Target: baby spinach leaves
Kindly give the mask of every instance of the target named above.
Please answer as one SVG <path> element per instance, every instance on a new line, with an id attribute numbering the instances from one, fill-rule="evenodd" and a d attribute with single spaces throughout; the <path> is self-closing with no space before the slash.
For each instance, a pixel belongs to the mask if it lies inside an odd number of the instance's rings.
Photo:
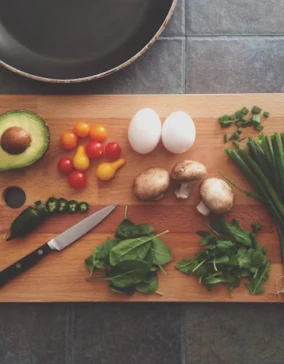
<path id="1" fill-rule="evenodd" d="M 204 246 L 204 250 L 197 253 L 193 259 L 188 258 L 183 258 L 176 264 L 176 268 L 181 272 L 188 275 L 194 275 L 198 277 L 200 282 L 206 286 L 209 291 L 216 285 L 221 284 L 225 284 L 229 286 L 230 291 L 239 286 L 242 278 L 246 278 L 249 281 L 245 284 L 251 294 L 259 294 L 264 293 L 263 285 L 268 278 L 269 270 L 271 262 L 267 261 L 265 249 L 261 248 L 259 243 L 255 234 L 242 228 L 236 219 L 230 225 L 225 219 L 219 219 L 214 221 L 209 228 L 211 232 L 203 231 L 196 232 L 202 239 L 200 244 Z"/>
<path id="2" fill-rule="evenodd" d="M 90 276 L 86 281 L 110 281 L 109 288 L 114 292 L 126 295 L 130 295 L 137 291 L 144 293 L 151 293 L 162 294 L 157 291 L 158 285 L 158 277 L 156 272 L 158 268 L 165 272 L 162 266 L 171 261 L 172 257 L 170 249 L 159 237 L 169 231 L 155 235 L 155 230 L 151 225 L 145 224 L 135 225 L 127 216 L 127 210 L 126 208 L 125 218 L 117 228 L 115 232 L 115 238 L 107 240 L 96 248 L 92 256 L 88 257 L 85 261 L 85 265 L 90 271 Z M 105 276 L 93 276 L 94 270 L 105 270 Z"/>

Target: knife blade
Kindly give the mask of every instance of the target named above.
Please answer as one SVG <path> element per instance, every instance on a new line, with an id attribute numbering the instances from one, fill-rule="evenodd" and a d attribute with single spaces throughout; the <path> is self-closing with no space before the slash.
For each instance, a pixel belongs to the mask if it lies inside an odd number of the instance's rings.
<path id="1" fill-rule="evenodd" d="M 51 240 L 29 254 L 0 272 L 0 288 L 9 281 L 30 268 L 40 261 L 50 252 L 54 250 L 60 251 L 72 244 L 91 230 L 104 220 L 116 207 L 116 205 L 110 205 L 100 210 L 86 218 L 74 225 L 64 232 L 60 234 Z"/>

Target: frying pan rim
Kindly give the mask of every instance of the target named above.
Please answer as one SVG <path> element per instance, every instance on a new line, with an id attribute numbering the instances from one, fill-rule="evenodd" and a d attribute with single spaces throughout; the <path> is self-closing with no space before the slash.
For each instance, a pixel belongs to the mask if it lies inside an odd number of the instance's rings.
<path id="1" fill-rule="evenodd" d="M 85 77 L 78 78 L 64 79 L 51 78 L 39 76 L 33 74 L 28 72 L 23 71 L 8 64 L 0 60 L 0 65 L 13 72 L 25 77 L 35 80 L 50 83 L 60 83 L 64 84 L 85 82 L 102 78 L 112 74 L 128 66 L 135 61 L 145 53 L 155 42 L 167 25 L 172 16 L 176 6 L 178 0 L 172 0 L 172 4 L 166 17 L 164 21 L 161 26 L 156 33 L 146 45 L 138 52 L 128 60 L 113 68 L 109 70 L 93 75 Z"/>

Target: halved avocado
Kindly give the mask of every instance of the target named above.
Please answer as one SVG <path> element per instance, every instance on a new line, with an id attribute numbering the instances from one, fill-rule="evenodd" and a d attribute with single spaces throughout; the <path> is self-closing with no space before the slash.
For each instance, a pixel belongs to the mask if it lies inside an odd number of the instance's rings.
<path id="1" fill-rule="evenodd" d="M 14 110 L 0 115 L 0 171 L 5 171 L 13 169 L 18 169 L 27 167 L 33 164 L 43 157 L 49 148 L 50 136 L 47 124 L 36 114 L 30 111 L 22 110 Z"/>

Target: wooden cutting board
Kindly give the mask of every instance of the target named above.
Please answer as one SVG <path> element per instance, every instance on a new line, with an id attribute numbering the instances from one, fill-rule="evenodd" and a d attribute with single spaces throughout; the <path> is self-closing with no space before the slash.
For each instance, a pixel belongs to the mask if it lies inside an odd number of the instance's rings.
<path id="1" fill-rule="evenodd" d="M 230 295 L 225 287 L 217 287 L 210 293 L 198 283 L 196 277 L 188 277 L 175 270 L 174 265 L 180 258 L 193 255 L 199 248 L 199 237 L 194 234 L 196 230 L 204 229 L 206 220 L 198 214 L 195 208 L 198 201 L 198 189 L 188 201 L 177 201 L 170 190 L 165 199 L 159 202 L 147 203 L 138 202 L 132 195 L 132 185 L 134 178 L 138 173 L 151 166 L 162 167 L 170 170 L 176 162 L 186 159 L 198 160 L 206 165 L 210 176 L 218 176 L 218 169 L 244 187 L 249 187 L 237 170 L 227 158 L 224 152 L 223 135 L 225 131 L 220 129 L 217 119 L 220 115 L 233 112 L 244 106 L 251 107 L 256 104 L 271 112 L 271 116 L 265 123 L 265 134 L 284 131 L 284 94 L 251 94 L 249 95 L 218 95 L 94 96 L 0 96 L 0 113 L 15 109 L 26 109 L 34 111 L 47 121 L 51 134 L 51 146 L 48 153 L 41 162 L 25 170 L 0 173 L 0 196 L 7 187 L 16 185 L 22 187 L 27 195 L 26 206 L 40 199 L 44 201 L 52 196 L 89 201 L 93 212 L 108 204 L 115 203 L 119 205 L 114 213 L 110 216 L 97 228 L 64 251 L 53 253 L 35 267 L 9 283 L 0 290 L 0 302 L 67 302 L 120 301 L 129 302 L 148 301 L 163 302 L 167 301 L 178 302 L 200 301 L 215 302 L 284 302 L 276 293 L 276 282 L 282 275 L 279 244 L 275 227 L 270 217 L 258 202 L 243 195 L 236 190 L 236 204 L 228 218 L 236 217 L 245 228 L 249 228 L 252 221 L 259 220 L 264 227 L 260 240 L 262 244 L 268 247 L 268 257 L 272 262 L 269 282 L 265 284 L 266 294 L 252 297 L 243 285 Z M 130 219 L 137 223 L 151 223 L 160 232 L 169 228 L 170 233 L 163 238 L 172 249 L 173 261 L 166 267 L 167 275 L 159 274 L 159 291 L 163 292 L 164 296 L 136 294 L 130 297 L 121 296 L 110 291 L 106 282 L 97 282 L 89 283 L 84 280 L 89 275 L 84 266 L 84 259 L 91 254 L 97 245 L 113 235 L 114 229 L 122 219 L 125 205 L 129 206 Z M 65 178 L 58 174 L 56 164 L 59 157 L 66 155 L 72 156 L 73 152 L 66 153 L 59 148 L 58 138 L 62 132 L 72 128 L 73 124 L 79 120 L 103 124 L 109 129 L 109 141 L 117 141 L 121 146 L 128 164 L 121 169 L 115 179 L 109 182 L 99 182 L 95 175 L 96 163 L 93 164 L 88 172 L 88 187 L 81 191 L 75 191 L 69 187 Z M 182 110 L 189 113 L 195 121 L 197 129 L 197 138 L 194 147 L 184 155 L 176 156 L 169 153 L 161 145 L 152 153 L 145 156 L 139 155 L 132 151 L 127 141 L 127 127 L 130 119 L 139 109 L 146 107 L 152 107 L 158 112 L 163 120 L 173 111 Z M 82 216 L 53 217 L 27 238 L 11 242 L 0 242 L 0 269 L 3 269 L 80 220 Z M 0 235 L 6 233 L 12 221 L 22 209 L 9 209 L 1 199 L 0 214 Z M 245 129 L 244 134 L 255 136 L 257 132 Z"/>

